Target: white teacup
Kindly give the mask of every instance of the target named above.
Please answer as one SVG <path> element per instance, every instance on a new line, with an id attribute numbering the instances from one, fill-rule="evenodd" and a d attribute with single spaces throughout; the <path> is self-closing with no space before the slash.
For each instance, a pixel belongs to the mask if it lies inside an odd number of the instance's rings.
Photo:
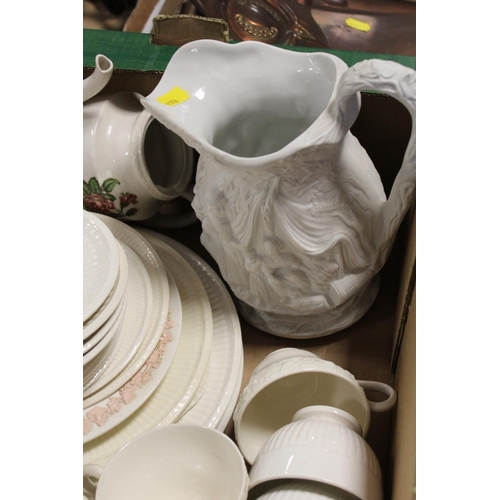
<path id="1" fill-rule="evenodd" d="M 102 500 L 155 500 L 161 498 L 172 500 L 182 500 L 200 498 L 208 500 L 243 500 L 247 499 L 248 483 L 248 475 L 243 458 L 234 442 L 220 431 L 190 424 L 171 424 L 165 426 L 157 427 L 137 437 L 120 449 L 109 461 L 104 468 L 93 464 L 88 464 L 83 467 L 84 483 L 84 495 L 91 499 Z"/>
<path id="2" fill-rule="evenodd" d="M 256 500 L 356 500 L 356 498 L 351 494 L 334 486 L 313 481 L 289 480 L 287 478 L 286 482 L 274 487 L 262 495 Z"/>
<path id="3" fill-rule="evenodd" d="M 390 410 L 396 402 L 397 396 L 393 388 L 381 382 L 356 380 L 354 376 L 343 368 L 308 351 L 294 348 L 283 348 L 275 351 L 267 356 L 254 370 L 238 401 L 233 417 L 235 428 L 235 439 L 246 461 L 252 465 L 258 452 L 266 440 L 278 429 L 291 422 L 294 414 L 303 408 L 315 405 L 325 405 L 335 407 L 352 415 L 359 423 L 362 435 L 366 436 L 370 423 L 371 412 L 384 412 Z M 385 394 L 386 399 L 382 401 L 370 401 L 365 393 L 365 389 Z"/>
<path id="4" fill-rule="evenodd" d="M 144 221 L 154 218 L 153 225 L 167 227 L 181 227 L 194 223 L 197 219 L 191 207 L 183 213 L 174 215 L 168 205 L 179 206 L 178 199 L 182 198 L 191 203 L 193 195 L 194 152 L 175 134 L 162 125 L 145 110 L 140 102 L 142 96 L 133 92 L 121 92 L 113 94 L 100 95 L 84 103 L 83 108 L 83 206 L 87 210 L 131 221 Z"/>
<path id="5" fill-rule="evenodd" d="M 278 482 L 296 480 L 309 481 L 346 493 L 340 497 L 332 496 L 336 499 L 383 500 L 383 477 L 377 457 L 366 441 L 362 438 L 360 425 L 352 415 L 337 408 L 325 406 L 313 406 L 301 409 L 292 417 L 292 422 L 277 430 L 266 442 L 260 450 L 250 472 L 249 499 L 262 498 L 261 493 L 269 490 Z M 270 496 L 274 500 L 304 500 L 309 497 L 302 491 L 299 497 L 291 485 L 286 492 Z"/>

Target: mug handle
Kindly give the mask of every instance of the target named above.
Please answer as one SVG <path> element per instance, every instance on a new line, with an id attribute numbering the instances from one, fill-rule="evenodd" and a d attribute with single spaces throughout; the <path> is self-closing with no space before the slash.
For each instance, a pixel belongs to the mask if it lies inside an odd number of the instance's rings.
<path id="1" fill-rule="evenodd" d="M 384 394 L 389 397 L 383 401 L 379 402 L 367 400 L 371 411 L 376 413 L 380 412 L 384 412 L 389 410 L 393 408 L 397 400 L 397 394 L 395 390 L 390 386 L 386 384 L 380 382 L 374 381 L 366 381 L 362 380 L 358 382 L 364 390 L 369 390 L 377 392 Z"/>
<path id="2" fill-rule="evenodd" d="M 339 80 L 337 96 L 330 109 L 330 115 L 339 141 L 350 130 L 357 117 L 359 109 L 359 92 L 369 90 L 383 93 L 393 97 L 405 106 L 410 114 L 412 122 L 412 130 L 400 169 L 394 181 L 389 197 L 382 208 L 382 219 L 384 235 L 379 258 L 384 263 L 392 245 L 393 238 L 402 220 L 412 201 L 412 197 L 416 184 L 416 72 L 396 62 L 377 59 L 368 59 L 355 64 L 344 73 Z"/>
<path id="3" fill-rule="evenodd" d="M 102 473 L 104 469 L 100 466 L 95 464 L 87 464 L 83 466 L 83 492 L 86 497 L 90 500 L 94 500 L 96 495 L 97 485 Z"/>

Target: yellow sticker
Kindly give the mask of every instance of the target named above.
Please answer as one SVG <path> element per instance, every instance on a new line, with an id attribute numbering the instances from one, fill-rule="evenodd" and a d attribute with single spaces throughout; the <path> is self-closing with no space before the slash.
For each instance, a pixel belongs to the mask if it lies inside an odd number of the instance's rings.
<path id="1" fill-rule="evenodd" d="M 168 106 L 174 106 L 179 104 L 185 101 L 190 97 L 187 91 L 180 88 L 176 86 L 169 91 L 163 95 L 158 97 L 157 101 Z"/>
<path id="2" fill-rule="evenodd" d="M 367 32 L 370 30 L 370 24 L 353 18 L 347 18 L 345 22 L 347 26 L 360 31 Z"/>

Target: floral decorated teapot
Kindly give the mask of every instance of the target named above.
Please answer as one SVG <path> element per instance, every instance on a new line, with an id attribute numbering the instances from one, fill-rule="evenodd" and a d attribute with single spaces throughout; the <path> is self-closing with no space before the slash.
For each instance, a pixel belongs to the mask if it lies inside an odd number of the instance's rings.
<path id="1" fill-rule="evenodd" d="M 142 95 L 132 92 L 122 92 L 98 95 L 110 80 L 113 70 L 113 62 L 100 53 L 96 58 L 94 72 L 83 81 L 83 209 L 129 221 L 140 221 L 154 227 L 182 227 L 196 222 L 196 216 L 192 209 L 175 212 L 181 205 L 176 199 L 183 198 L 191 202 L 193 198 L 192 178 L 194 169 L 193 151 L 175 134 L 162 125 L 144 109 L 141 103 Z"/>
<path id="2" fill-rule="evenodd" d="M 413 199 L 415 188 L 415 71 L 393 62 L 374 59 L 363 61 L 350 68 L 340 59 L 328 53 L 299 53 L 257 42 L 245 42 L 233 45 L 203 39 L 184 45 L 174 54 L 156 89 L 141 102 L 154 117 L 200 153 L 193 205 L 203 229 L 201 240 L 218 264 L 223 277 L 240 301 L 241 311 L 246 319 L 261 330 L 284 337 L 299 338 L 317 337 L 344 329 L 364 315 L 375 299 L 379 286 L 378 274 L 386 261 L 398 228 Z M 359 111 L 361 90 L 376 90 L 396 97 L 409 111 L 413 121 L 413 129 L 402 164 L 388 199 L 378 173 L 368 155 L 350 131 Z"/>

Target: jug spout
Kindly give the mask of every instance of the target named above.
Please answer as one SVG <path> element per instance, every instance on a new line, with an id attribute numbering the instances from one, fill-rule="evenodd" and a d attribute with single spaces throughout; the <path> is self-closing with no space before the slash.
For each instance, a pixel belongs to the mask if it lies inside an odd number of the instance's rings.
<path id="1" fill-rule="evenodd" d="M 95 68 L 92 74 L 83 81 L 83 102 L 87 101 L 99 93 L 107 84 L 112 76 L 113 68 L 113 64 L 111 60 L 102 54 L 98 54 L 95 59 Z"/>
<path id="2" fill-rule="evenodd" d="M 158 86 L 141 103 L 159 121 L 172 130 L 202 155 L 207 155 L 228 166 L 238 163 L 238 167 L 256 167 L 271 164 L 311 146 L 328 142 L 331 137 L 332 122 L 326 111 L 335 93 L 336 86 L 347 65 L 341 60 L 326 53 L 303 54 L 290 52 L 259 42 L 244 42 L 235 46 L 211 40 L 200 40 L 182 46 L 171 59 Z M 351 101 L 359 108 L 358 98 L 354 97 Z"/>

